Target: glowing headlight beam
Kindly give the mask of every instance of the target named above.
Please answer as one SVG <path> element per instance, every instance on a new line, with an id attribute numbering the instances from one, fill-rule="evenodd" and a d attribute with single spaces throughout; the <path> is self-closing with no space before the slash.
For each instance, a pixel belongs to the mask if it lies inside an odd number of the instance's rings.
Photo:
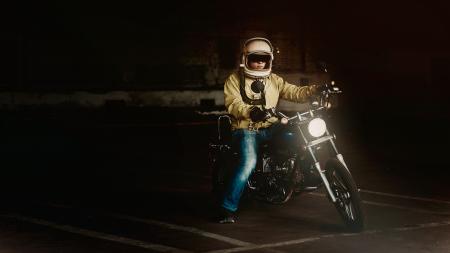
<path id="1" fill-rule="evenodd" d="M 320 118 L 315 118 L 308 123 L 308 131 L 311 136 L 315 137 L 319 137 L 323 135 L 326 131 L 326 124 L 324 120 Z"/>

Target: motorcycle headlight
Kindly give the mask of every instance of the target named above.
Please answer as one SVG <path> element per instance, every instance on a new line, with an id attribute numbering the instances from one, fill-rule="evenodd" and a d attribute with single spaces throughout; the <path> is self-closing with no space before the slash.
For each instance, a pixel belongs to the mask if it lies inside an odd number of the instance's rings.
<path id="1" fill-rule="evenodd" d="M 321 137 L 326 131 L 326 124 L 324 120 L 320 118 L 315 118 L 308 123 L 308 131 L 310 135 L 317 138 L 317 137 Z"/>

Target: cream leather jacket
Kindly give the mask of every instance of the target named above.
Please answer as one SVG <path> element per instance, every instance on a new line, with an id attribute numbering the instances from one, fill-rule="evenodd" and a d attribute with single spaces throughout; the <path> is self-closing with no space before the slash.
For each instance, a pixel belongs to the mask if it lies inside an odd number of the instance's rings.
<path id="1" fill-rule="evenodd" d="M 225 106 L 229 114 L 232 114 L 232 129 L 256 129 L 268 127 L 279 120 L 275 117 L 273 117 L 264 122 L 251 122 L 249 113 L 254 106 L 263 107 L 260 105 L 254 105 L 246 104 L 243 100 L 240 93 L 240 84 L 239 71 L 230 75 L 225 82 L 224 87 L 224 96 Z M 273 73 L 264 79 L 265 87 L 265 92 L 266 108 L 272 108 L 277 106 L 280 97 L 281 98 L 289 101 L 302 103 L 316 92 L 316 85 L 306 86 L 297 86 L 286 82 L 279 76 Z M 256 80 L 245 76 L 245 91 L 247 96 L 252 99 L 258 99 L 261 94 L 255 93 L 251 90 L 251 83 Z"/>

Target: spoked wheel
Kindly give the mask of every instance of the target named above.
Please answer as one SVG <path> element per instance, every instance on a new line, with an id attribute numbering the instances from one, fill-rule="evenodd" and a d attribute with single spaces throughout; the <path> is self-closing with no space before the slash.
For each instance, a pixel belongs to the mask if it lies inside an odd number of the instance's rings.
<path id="1" fill-rule="evenodd" d="M 326 176 L 329 182 L 331 188 L 336 197 L 336 201 L 335 206 L 347 227 L 354 232 L 359 232 L 363 230 L 364 226 L 364 217 L 361 206 L 361 199 L 355 183 L 350 173 L 338 159 L 334 158 L 328 161 L 326 165 Z"/>

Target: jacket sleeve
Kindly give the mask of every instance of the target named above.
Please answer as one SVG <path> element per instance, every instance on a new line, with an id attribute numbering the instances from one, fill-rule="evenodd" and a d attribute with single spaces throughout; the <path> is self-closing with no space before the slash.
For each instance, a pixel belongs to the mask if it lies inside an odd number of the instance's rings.
<path id="1" fill-rule="evenodd" d="M 225 106 L 229 114 L 233 115 L 237 119 L 248 119 L 249 117 L 250 110 L 253 106 L 247 104 L 243 102 L 240 92 L 239 87 L 239 81 L 238 76 L 236 73 L 229 76 L 225 82 L 224 87 L 224 100 Z"/>
<path id="2" fill-rule="evenodd" d="M 280 77 L 274 74 L 274 78 L 280 92 L 280 97 L 284 99 L 289 101 L 302 103 L 308 101 L 306 100 L 315 94 L 317 89 L 316 85 L 304 86 L 297 86 L 289 83 L 284 80 Z"/>

